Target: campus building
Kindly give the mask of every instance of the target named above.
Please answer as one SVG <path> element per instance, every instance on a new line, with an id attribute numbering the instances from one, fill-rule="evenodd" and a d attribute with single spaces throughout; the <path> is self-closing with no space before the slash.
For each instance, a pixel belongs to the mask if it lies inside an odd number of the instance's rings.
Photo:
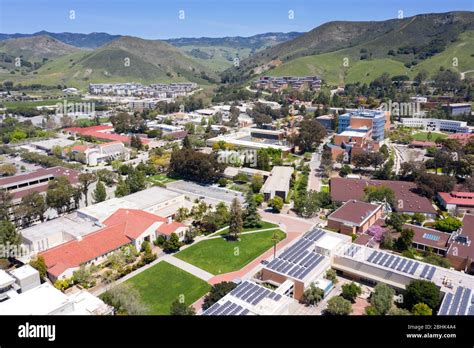
<path id="1" fill-rule="evenodd" d="M 383 204 L 374 204 L 353 200 L 349 200 L 342 206 L 328 216 L 328 220 L 327 227 L 338 232 L 349 235 L 360 234 L 366 232 L 378 219 L 382 217 L 383 211 Z"/>
<path id="2" fill-rule="evenodd" d="M 371 129 L 371 135 L 374 141 L 382 141 L 385 137 L 385 131 L 390 128 L 390 113 L 384 111 L 374 110 L 363 110 L 363 109 L 339 115 L 338 120 L 338 128 L 337 133 L 341 133 L 350 128 L 351 130 L 360 129 Z"/>
<path id="3" fill-rule="evenodd" d="M 440 119 L 418 118 L 401 118 L 401 124 L 405 127 L 416 128 L 421 129 L 427 131 L 443 131 L 457 133 L 469 133 L 470 129 L 465 121 L 448 120 Z"/>
<path id="4" fill-rule="evenodd" d="M 69 148 L 63 149 L 63 156 L 68 156 L 69 153 L 72 158 L 90 166 L 95 166 L 102 163 L 106 163 L 108 161 L 117 159 L 126 160 L 130 159 L 130 152 L 121 141 L 113 141 L 95 145 L 75 145 Z"/>
<path id="5" fill-rule="evenodd" d="M 262 187 L 261 191 L 264 195 L 264 199 L 267 200 L 274 198 L 276 196 L 280 197 L 285 201 L 290 189 L 290 182 L 294 171 L 294 167 L 284 166 L 274 166 L 269 176 Z"/>
<path id="6" fill-rule="evenodd" d="M 27 264 L 18 268 L 7 271 L 0 270 L 0 315 L 109 315 L 113 313 L 113 308 L 107 305 L 97 297 L 84 290 L 77 291 L 66 295 L 47 282 L 42 284 L 40 282 L 39 272 Z"/>
<path id="7" fill-rule="evenodd" d="M 350 200 L 363 200 L 365 188 L 370 186 L 377 187 L 387 187 L 393 190 L 395 197 L 394 208 L 397 212 L 410 214 L 417 213 L 421 213 L 431 217 L 436 216 L 437 212 L 430 200 L 415 193 L 416 188 L 416 184 L 412 182 L 385 180 L 373 180 L 349 178 L 331 178 L 330 183 L 330 191 L 332 200 L 338 202 L 346 202 Z"/>
<path id="8" fill-rule="evenodd" d="M 103 227 L 96 231 L 88 234 L 80 239 L 71 241 L 50 249 L 39 254 L 44 258 L 47 268 L 48 277 L 54 282 L 59 279 L 63 279 L 71 277 L 74 271 L 82 265 L 100 264 L 112 253 L 127 245 L 132 245 L 139 251 L 144 241 L 153 242 L 160 236 L 167 238 L 173 233 L 176 233 L 180 239 L 183 239 L 186 228 L 183 224 L 140 210 L 126 209 L 119 209 L 102 223 Z"/>
<path id="9" fill-rule="evenodd" d="M 465 192 L 453 191 L 451 192 L 438 192 L 437 195 L 439 201 L 442 207 L 451 213 L 456 214 L 465 212 L 469 213 L 474 212 L 474 193 L 470 192 Z"/>

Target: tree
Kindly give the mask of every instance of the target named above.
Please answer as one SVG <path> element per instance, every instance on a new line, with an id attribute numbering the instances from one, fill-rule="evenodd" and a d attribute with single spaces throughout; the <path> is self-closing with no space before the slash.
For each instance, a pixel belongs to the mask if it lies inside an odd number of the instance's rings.
<path id="1" fill-rule="evenodd" d="M 139 170 L 135 169 L 132 168 L 125 181 L 129 188 L 130 193 L 134 193 L 145 189 L 146 187 L 146 177 L 144 172 Z"/>
<path id="2" fill-rule="evenodd" d="M 212 286 L 209 292 L 205 297 L 203 302 L 202 309 L 205 310 L 212 306 L 213 304 L 217 302 L 226 295 L 230 292 L 237 286 L 235 283 L 231 282 L 223 281 Z"/>
<path id="3" fill-rule="evenodd" d="M 405 222 L 406 222 L 404 216 L 401 214 L 395 213 L 391 213 L 388 218 L 387 221 L 387 225 L 388 225 L 395 229 L 395 230 L 400 232 L 402 229 Z"/>
<path id="4" fill-rule="evenodd" d="M 179 315 L 195 315 L 196 313 L 195 309 L 191 306 L 188 306 L 183 302 L 177 299 L 172 304 L 170 308 L 170 315 L 178 316 Z"/>
<path id="5" fill-rule="evenodd" d="M 218 181 L 218 185 L 221 187 L 226 187 L 228 183 L 228 180 L 227 179 L 222 177 L 222 179 L 221 177 Z"/>
<path id="6" fill-rule="evenodd" d="M 49 182 L 48 187 L 46 194 L 46 202 L 47 206 L 56 210 L 60 214 L 71 208 L 76 191 L 71 185 L 66 177 L 61 176 L 54 179 Z M 77 191 L 80 195 L 80 191 Z"/>
<path id="7" fill-rule="evenodd" d="M 329 280 L 334 284 L 338 283 L 336 271 L 332 270 L 334 269 L 330 269 L 326 271 L 325 278 Z"/>
<path id="8" fill-rule="evenodd" d="M 29 262 L 30 266 L 37 270 L 39 273 L 41 278 L 42 278 L 46 277 L 47 271 L 47 267 L 43 256 L 39 255 L 38 256 L 34 258 Z"/>
<path id="9" fill-rule="evenodd" d="M 193 147 L 190 139 L 188 135 L 186 135 L 183 140 L 182 143 L 182 147 L 186 149 L 193 149 Z"/>
<path id="10" fill-rule="evenodd" d="M 47 210 L 47 206 L 44 197 L 38 192 L 35 191 L 28 194 L 22 198 L 20 205 L 20 210 L 22 210 L 21 214 L 26 223 L 28 224 L 32 221 L 38 218 L 42 221 L 44 221 L 44 214 Z"/>
<path id="11" fill-rule="evenodd" d="M 441 297 L 440 291 L 438 287 L 433 282 L 425 280 L 413 280 L 406 288 L 404 299 L 404 303 L 407 309 L 412 310 L 415 305 L 419 303 L 424 303 L 432 309 L 436 309 L 439 304 Z"/>
<path id="12" fill-rule="evenodd" d="M 274 198 L 270 199 L 268 202 L 268 206 L 272 208 L 276 213 L 278 213 L 282 210 L 283 206 L 283 200 L 282 198 L 278 196 L 274 196 Z"/>
<path id="13" fill-rule="evenodd" d="M 110 289 L 102 295 L 102 300 L 106 303 L 112 306 L 117 314 L 128 315 L 142 315 L 147 314 L 148 310 L 146 306 L 140 301 L 140 294 L 137 289 L 126 283 L 122 283 L 115 286 Z"/>
<path id="14" fill-rule="evenodd" d="M 253 192 L 254 193 L 258 193 L 262 187 L 263 185 L 263 178 L 261 175 L 257 174 L 252 177 L 252 179 L 250 185 Z"/>
<path id="15" fill-rule="evenodd" d="M 345 164 L 347 165 L 343 165 L 340 170 L 339 173 L 340 176 L 343 177 L 347 176 L 347 175 L 352 173 L 352 170 L 349 165 Z"/>
<path id="16" fill-rule="evenodd" d="M 412 247 L 412 243 L 414 235 L 414 233 L 413 229 L 402 229 L 400 236 L 397 240 L 396 243 L 396 248 L 400 251 L 404 251 L 409 249 Z"/>
<path id="17" fill-rule="evenodd" d="M 0 165 L 0 176 L 12 176 L 16 174 L 17 170 L 15 165 L 8 163 Z"/>
<path id="18" fill-rule="evenodd" d="M 243 214 L 243 227 L 249 228 L 260 227 L 261 225 L 261 217 L 258 211 L 257 203 L 256 202 L 253 193 L 249 190 L 246 195 L 246 206 L 245 210 Z"/>
<path id="19" fill-rule="evenodd" d="M 175 252 L 179 250 L 182 245 L 181 241 L 179 239 L 178 235 L 175 233 L 171 233 L 170 238 L 165 241 L 163 245 L 163 251 L 167 253 Z"/>
<path id="20" fill-rule="evenodd" d="M 455 183 L 455 179 L 451 176 L 432 174 L 428 173 L 424 173 L 415 180 L 417 186 L 420 193 L 430 199 L 434 197 L 437 192 L 450 192 L 453 190 Z"/>
<path id="21" fill-rule="evenodd" d="M 309 287 L 305 290 L 301 299 L 300 302 L 307 305 L 314 305 L 318 303 L 323 299 L 324 295 L 324 291 L 318 287 L 312 282 Z"/>
<path id="22" fill-rule="evenodd" d="M 424 316 L 431 316 L 432 314 L 432 310 L 429 306 L 424 303 L 419 303 L 415 305 L 414 305 L 412 309 L 412 313 L 415 315 Z"/>
<path id="23" fill-rule="evenodd" d="M 417 224 L 422 225 L 426 218 L 424 214 L 420 213 L 414 213 L 412 216 L 412 222 L 416 223 Z"/>
<path id="24" fill-rule="evenodd" d="M 462 226 L 462 222 L 458 219 L 454 217 L 449 216 L 445 218 L 437 220 L 435 223 L 434 227 L 439 230 L 444 232 L 448 232 L 450 233 L 456 231 Z"/>
<path id="25" fill-rule="evenodd" d="M 116 198 L 117 197 L 123 197 L 129 194 L 130 194 L 130 188 L 127 182 L 124 181 L 120 175 L 119 178 L 116 188 L 115 193 Z"/>
<path id="26" fill-rule="evenodd" d="M 88 193 L 89 187 L 92 183 L 96 181 L 96 175 L 92 173 L 80 173 L 78 179 L 81 186 L 81 191 L 84 196 L 86 206 L 88 206 Z"/>
<path id="27" fill-rule="evenodd" d="M 357 296 L 359 296 L 362 292 L 362 290 L 360 286 L 353 282 L 350 282 L 352 283 L 342 285 L 342 292 L 341 296 L 345 299 L 350 301 L 354 303 Z"/>
<path id="28" fill-rule="evenodd" d="M 352 311 L 352 307 L 351 302 L 339 296 L 335 296 L 328 300 L 327 305 L 326 313 L 330 314 L 331 315 L 349 315 Z"/>
<path id="29" fill-rule="evenodd" d="M 370 299 L 371 305 L 375 308 L 378 315 L 385 315 L 389 311 L 393 304 L 393 298 L 396 292 L 390 287 L 382 283 L 378 283 L 375 288 L 373 293 Z"/>
<path id="30" fill-rule="evenodd" d="M 16 255 L 17 248 L 21 243 L 21 234 L 17 232 L 15 226 L 8 220 L 2 220 L 0 223 L 0 244 L 3 248 L 4 254 L 9 255 Z"/>
<path id="31" fill-rule="evenodd" d="M 391 306 L 393 307 L 387 312 L 387 315 L 391 315 L 402 316 L 400 315 L 406 316 L 411 315 L 411 312 L 403 308 L 399 308 L 395 306 Z"/>
<path id="32" fill-rule="evenodd" d="M 0 221 L 3 220 L 9 220 L 9 216 L 10 208 L 12 204 L 12 198 L 13 198 L 12 194 L 8 191 L 4 189 L 0 189 Z"/>
<path id="33" fill-rule="evenodd" d="M 299 133 L 296 138 L 292 140 L 299 148 L 300 152 L 310 152 L 314 150 L 320 144 L 327 133 L 325 128 L 317 121 L 314 119 L 309 120 L 303 120 L 300 125 Z"/>
<path id="34" fill-rule="evenodd" d="M 106 190 L 104 184 L 100 181 L 98 181 L 96 185 L 96 187 L 92 195 L 93 197 L 94 203 L 97 203 L 102 202 L 106 200 L 107 196 Z"/>
<path id="35" fill-rule="evenodd" d="M 236 240 L 238 239 L 239 235 L 242 231 L 243 225 L 242 215 L 242 211 L 240 203 L 238 199 L 234 198 L 232 201 L 230 208 L 230 216 L 229 231 L 229 235 L 231 239 Z"/>
<path id="36" fill-rule="evenodd" d="M 78 270 L 74 271 L 73 274 L 72 279 L 75 284 L 79 284 L 83 287 L 85 288 L 89 288 L 95 285 L 95 280 L 93 279 L 92 272 L 90 266 L 81 265 Z"/>
<path id="37" fill-rule="evenodd" d="M 368 186 L 364 188 L 364 200 L 368 202 L 386 202 L 393 207 L 395 204 L 395 193 L 391 188 L 383 186 L 378 187 L 374 186 Z"/>
<path id="38" fill-rule="evenodd" d="M 182 149 L 174 150 L 171 155 L 169 168 L 171 174 L 187 180 L 196 181 L 202 183 L 209 183 L 219 179 L 224 168 L 224 164 L 218 162 L 217 157 L 213 154 L 207 154 L 193 150 L 184 148 Z"/>

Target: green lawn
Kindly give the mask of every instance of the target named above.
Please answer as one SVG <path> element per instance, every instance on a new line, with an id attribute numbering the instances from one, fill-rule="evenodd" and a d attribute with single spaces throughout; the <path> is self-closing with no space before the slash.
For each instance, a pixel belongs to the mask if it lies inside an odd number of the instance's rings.
<path id="1" fill-rule="evenodd" d="M 213 274 L 221 274 L 239 270 L 250 262 L 273 246 L 272 237 L 275 232 L 278 234 L 280 240 L 284 239 L 286 234 L 279 230 L 272 230 L 268 231 L 242 235 L 239 241 L 228 241 L 223 238 L 219 238 L 202 241 L 174 255 L 183 260 L 207 271 Z"/>
<path id="2" fill-rule="evenodd" d="M 266 229 L 271 228 L 275 228 L 279 226 L 278 224 L 271 223 L 266 221 L 262 221 L 262 223 L 261 227 L 255 228 L 245 228 L 244 227 L 243 232 L 248 232 L 256 230 Z M 224 235 L 228 233 L 228 227 L 225 228 L 225 229 L 220 232 L 215 234 L 216 235 Z"/>
<path id="3" fill-rule="evenodd" d="M 322 187 L 321 185 L 321 190 L 319 191 L 324 192 L 329 192 L 329 186 L 327 185 L 323 185 Z"/>
<path id="4" fill-rule="evenodd" d="M 164 174 L 159 174 L 147 178 L 147 180 L 154 184 L 165 184 L 170 183 L 176 181 L 176 179 L 171 178 L 167 176 Z"/>
<path id="5" fill-rule="evenodd" d="M 429 132 L 419 132 L 412 135 L 415 140 L 422 141 L 435 141 L 438 139 L 443 139 L 447 137 L 448 136 L 442 133 L 431 132 L 431 139 L 428 139 L 428 136 Z"/>
<path id="6" fill-rule="evenodd" d="M 157 315 L 168 315 L 172 302 L 179 298 L 180 295 L 184 295 L 185 304 L 190 305 L 209 291 L 210 285 L 204 281 L 164 261 L 163 261 L 133 277 L 125 282 L 137 289 L 140 294 L 141 301 L 150 308 L 148 314 Z"/>

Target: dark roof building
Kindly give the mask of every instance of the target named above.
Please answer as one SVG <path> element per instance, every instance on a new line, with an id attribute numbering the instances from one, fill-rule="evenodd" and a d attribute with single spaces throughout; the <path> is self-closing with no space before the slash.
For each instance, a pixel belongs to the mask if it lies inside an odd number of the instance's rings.
<path id="1" fill-rule="evenodd" d="M 331 198 L 335 201 L 340 202 L 346 202 L 350 200 L 362 200 L 364 196 L 364 189 L 369 186 L 382 187 L 387 187 L 393 190 L 395 195 L 395 209 L 397 212 L 408 213 L 421 213 L 433 216 L 436 215 L 436 211 L 430 200 L 425 197 L 418 195 L 415 191 L 417 185 L 411 182 L 384 180 L 375 180 L 344 178 L 331 178 L 330 187 Z"/>

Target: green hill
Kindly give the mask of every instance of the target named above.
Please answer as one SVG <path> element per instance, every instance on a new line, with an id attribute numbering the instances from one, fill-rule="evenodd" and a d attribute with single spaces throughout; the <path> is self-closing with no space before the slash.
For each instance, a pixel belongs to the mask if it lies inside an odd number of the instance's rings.
<path id="1" fill-rule="evenodd" d="M 281 65 L 275 68 L 265 72 L 265 74 L 276 76 L 285 76 L 292 75 L 296 76 L 311 75 L 320 75 L 328 83 L 334 85 L 341 85 L 346 83 L 361 82 L 369 82 L 386 72 L 392 75 L 407 75 L 412 78 L 421 70 L 425 70 L 432 74 L 439 70 L 439 67 L 443 66 L 460 73 L 474 69 L 474 31 L 470 30 L 460 35 L 457 41 L 449 44 L 444 51 L 438 54 L 424 60 L 418 64 L 408 68 L 401 62 L 393 58 L 373 58 L 361 60 L 359 55 L 360 51 L 364 46 L 360 45 L 347 49 L 339 50 L 334 52 L 308 56 L 295 59 Z M 348 66 L 344 66 L 344 58 L 348 58 Z M 457 66 L 453 66 L 453 58 L 457 58 Z"/>
<path id="2" fill-rule="evenodd" d="M 145 40 L 133 37 L 121 37 L 93 51 L 81 51 L 57 58 L 48 62 L 32 73 L 18 73 L 12 74 L 5 71 L 0 73 L 0 79 L 6 79 L 25 84 L 38 83 L 50 85 L 59 84 L 83 88 L 89 83 L 108 82 L 128 82 L 132 81 L 146 83 L 180 81 L 190 81 L 207 84 L 210 78 L 214 80 L 218 76 L 207 68 L 184 54 L 178 49 L 168 44 L 158 40 Z"/>
<path id="3" fill-rule="evenodd" d="M 224 80 L 237 81 L 247 80 L 262 74 L 279 75 L 318 73 L 328 82 L 337 84 L 354 81 L 360 78 L 370 80 L 379 70 L 388 69 L 387 72 L 397 74 L 411 73 L 417 70 L 419 66 L 429 66 L 431 71 L 436 70 L 451 57 L 457 43 L 469 45 L 473 35 L 464 33 L 474 30 L 474 12 L 451 12 L 447 13 L 417 15 L 403 19 L 395 19 L 378 22 L 332 22 L 324 24 L 295 39 L 261 51 L 242 61 L 240 67 L 229 69 L 222 74 Z M 349 66 L 343 66 L 343 58 L 348 58 Z M 471 64 L 462 53 L 468 68 Z M 453 63 L 445 64 L 446 68 Z M 456 50 L 461 55 L 460 48 Z M 370 74 L 364 73 L 364 69 Z"/>

